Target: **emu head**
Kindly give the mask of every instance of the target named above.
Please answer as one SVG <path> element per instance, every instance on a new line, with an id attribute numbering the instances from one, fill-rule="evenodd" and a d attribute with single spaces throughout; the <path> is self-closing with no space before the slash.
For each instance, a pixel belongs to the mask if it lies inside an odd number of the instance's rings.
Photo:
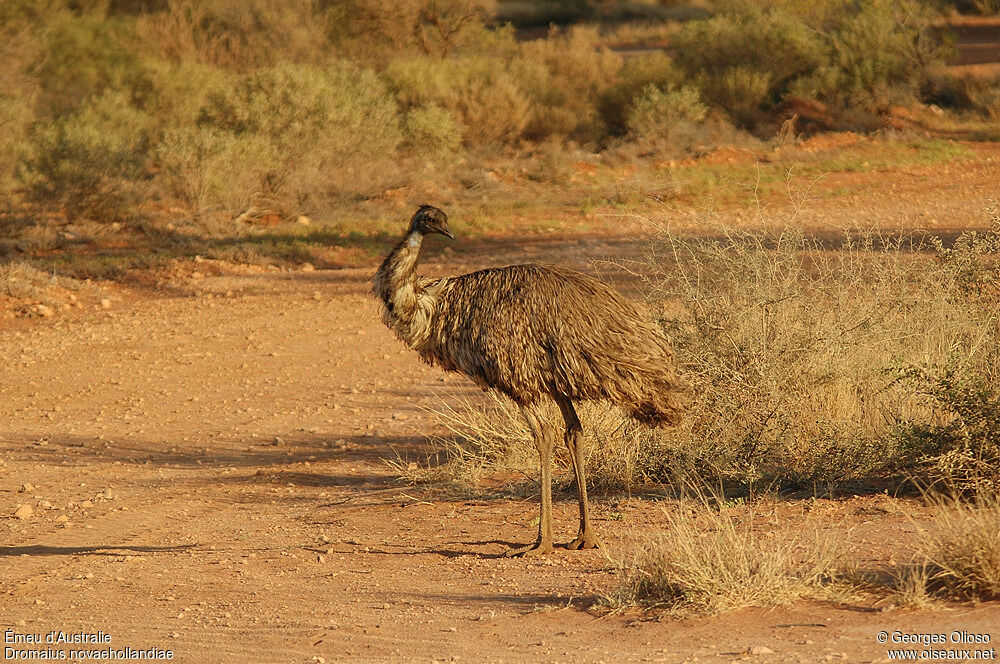
<path id="1" fill-rule="evenodd" d="M 411 230 L 426 234 L 435 233 L 439 233 L 449 238 L 454 238 L 448 226 L 448 219 L 447 214 L 438 208 L 426 204 L 420 206 L 414 215 L 411 221 Z"/>

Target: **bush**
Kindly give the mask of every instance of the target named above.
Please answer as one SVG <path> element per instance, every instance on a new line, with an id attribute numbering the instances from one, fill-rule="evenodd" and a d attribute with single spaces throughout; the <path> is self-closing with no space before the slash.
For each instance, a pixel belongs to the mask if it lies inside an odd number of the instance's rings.
<path id="1" fill-rule="evenodd" d="M 827 79 L 828 88 L 820 93 L 825 98 L 845 104 L 859 104 L 876 110 L 900 102 L 915 98 L 931 67 L 940 61 L 940 45 L 931 33 L 933 17 L 927 8 L 916 0 L 864 0 L 855 12 L 846 12 L 829 34 L 831 75 Z"/>
<path id="2" fill-rule="evenodd" d="M 15 174 L 27 145 L 28 129 L 33 119 L 33 111 L 23 98 L 11 97 L 0 95 L 0 204 L 9 201 L 17 185 Z"/>
<path id="3" fill-rule="evenodd" d="M 941 594 L 976 600 L 1000 600 L 1000 539 L 996 535 L 1000 530 L 1000 500 L 995 493 L 982 493 L 971 503 L 954 500 L 940 501 L 935 510 L 930 528 L 925 531 L 919 556 L 923 558 L 928 572 L 927 586 Z"/>
<path id="4" fill-rule="evenodd" d="M 391 63 L 385 72 L 385 76 L 401 107 L 408 113 L 415 108 L 437 106 L 449 111 L 463 127 L 463 137 L 466 144 L 472 146 L 483 146 L 514 143 L 522 137 L 531 117 L 531 103 L 505 61 L 485 56 L 467 56 L 443 60 L 428 58 L 419 58 Z"/>
<path id="5" fill-rule="evenodd" d="M 911 451 L 899 448 L 886 417 L 925 417 L 928 411 L 915 393 L 892 379 L 893 367 L 930 359 L 941 363 L 957 352 L 966 353 L 970 370 L 986 371 L 998 361 L 997 327 L 986 310 L 975 308 L 956 296 L 956 283 L 949 270 L 910 259 L 907 244 L 887 244 L 873 236 L 850 239 L 832 256 L 792 231 L 768 239 L 731 233 L 726 241 L 670 240 L 649 268 L 661 285 L 653 294 L 654 304 L 672 300 L 680 303 L 681 313 L 664 313 L 664 320 L 677 347 L 679 357 L 698 389 L 688 423 L 673 433 L 692 437 L 683 447 L 713 440 L 710 457 L 723 473 L 751 480 L 762 477 L 784 484 L 803 485 L 896 472 L 906 463 Z"/>
<path id="6" fill-rule="evenodd" d="M 175 63 L 164 60 L 149 60 L 145 64 L 147 74 L 141 86 L 134 90 L 137 105 L 152 116 L 156 121 L 155 131 L 160 133 L 170 126 L 192 127 L 198 122 L 209 98 L 224 94 L 226 89 L 232 89 L 235 84 L 235 75 L 216 67 L 189 60 Z"/>
<path id="7" fill-rule="evenodd" d="M 699 134 L 699 125 L 705 118 L 709 109 L 701 102 L 697 89 L 687 86 L 665 91 L 653 85 L 649 85 L 635 101 L 629 110 L 627 122 L 630 138 L 641 144 L 661 146 L 667 150 L 683 151 L 691 147 Z"/>
<path id="8" fill-rule="evenodd" d="M 140 197 L 148 139 L 149 116 L 132 106 L 126 93 L 108 91 L 92 99 L 77 112 L 59 119 L 37 124 L 33 131 L 33 139 L 19 174 L 32 200 L 47 205 L 56 205 L 69 214 L 86 214 L 96 219 L 107 218 L 115 219 L 126 217 Z"/>
<path id="9" fill-rule="evenodd" d="M 697 82 L 703 97 L 710 105 L 724 109 L 739 123 L 751 127 L 760 120 L 760 111 L 778 102 L 796 79 L 814 73 L 824 62 L 822 41 L 805 24 L 779 10 L 761 11 L 748 4 L 709 19 L 687 23 L 675 37 L 676 63 L 689 79 Z"/>
<path id="10" fill-rule="evenodd" d="M 988 77 L 968 75 L 964 76 L 957 76 L 944 71 L 934 71 L 923 85 L 922 98 L 929 103 L 959 111 L 971 111 L 991 120 L 1000 120 L 1000 77 Z"/>
<path id="11" fill-rule="evenodd" d="M 73 113 L 88 99 L 107 90 L 124 91 L 138 86 L 144 75 L 135 44 L 124 20 L 107 17 L 100 13 L 87 13 L 79 16 L 66 12 L 59 12 L 50 17 L 45 27 L 44 47 L 33 69 L 41 87 L 39 103 L 43 113 L 58 116 Z"/>
<path id="12" fill-rule="evenodd" d="M 522 59 L 519 63 L 522 68 L 522 88 L 531 100 L 531 118 L 526 128 L 526 135 L 532 139 L 559 138 L 571 138 L 584 142 L 598 141 L 606 132 L 599 110 L 598 101 L 601 94 L 614 79 L 622 65 L 621 57 L 599 46 L 597 29 L 577 27 L 564 32 L 553 31 L 547 39 L 528 42 L 523 46 Z"/>
<path id="13" fill-rule="evenodd" d="M 903 447 L 913 451 L 916 462 L 925 465 L 925 472 L 931 480 L 944 482 L 951 490 L 965 491 L 1000 490 L 1000 394 L 981 377 L 974 374 L 970 376 L 960 369 L 951 368 L 940 371 L 912 369 L 903 374 L 912 382 L 919 393 L 929 397 L 935 409 L 935 416 L 929 421 L 908 422 L 901 430 L 900 437 Z"/>
<path id="14" fill-rule="evenodd" d="M 983 341 L 991 346 L 987 354 L 994 361 L 986 363 L 957 354 L 934 363 L 906 367 L 899 372 L 900 378 L 928 400 L 932 411 L 927 415 L 901 420 L 898 435 L 902 446 L 911 450 L 913 462 L 921 466 L 929 481 L 943 482 L 953 491 L 987 490 L 994 493 L 1000 489 L 1000 392 L 996 387 L 1000 382 L 1000 363 L 995 359 L 997 341 L 1000 337 L 1000 321 L 994 320 L 983 327 Z M 1000 215 L 994 210 L 994 229 L 986 234 L 964 233 L 950 249 L 937 242 L 937 259 L 950 286 L 950 292 L 956 303 L 988 321 L 1000 307 Z"/>
<path id="15" fill-rule="evenodd" d="M 369 70 L 361 69 L 349 63 L 337 62 L 324 69 L 302 65 L 286 65 L 258 70 L 240 77 L 233 87 L 210 94 L 198 120 L 200 128 L 185 145 L 182 126 L 173 132 L 169 146 L 159 152 L 175 174 L 175 182 L 196 182 L 205 168 L 202 159 L 217 160 L 222 169 L 231 171 L 237 182 L 257 181 L 259 190 L 243 194 L 255 194 L 285 212 L 310 200 L 330 196 L 350 196 L 371 192 L 380 182 L 370 169 L 390 161 L 402 137 L 395 104 L 378 77 Z M 192 200 L 203 200 L 201 192 L 212 192 L 211 186 L 188 191 Z M 183 170 L 194 167 L 194 175 L 182 175 Z M 243 158 L 256 151 L 253 159 Z"/>
<path id="16" fill-rule="evenodd" d="M 333 5 L 333 15 L 337 42 L 353 56 L 375 61 L 391 59 L 402 54 L 410 55 L 417 54 L 435 57 L 446 57 L 469 46 L 483 37 L 483 21 L 491 15 L 495 4 L 494 0 L 347 0 Z"/>
<path id="17" fill-rule="evenodd" d="M 435 156 L 441 156 L 453 153 L 458 149 L 462 138 L 462 128 L 455 120 L 450 112 L 436 105 L 413 108 L 405 117 L 404 124 L 404 132 L 406 139 L 406 144 L 413 150 Z"/>
<path id="18" fill-rule="evenodd" d="M 268 171 L 262 170 L 262 164 L 273 164 L 280 161 L 281 155 L 273 153 L 274 144 L 263 137 L 253 134 L 239 135 L 207 127 L 181 126 L 168 127 L 156 148 L 154 156 L 172 193 L 193 206 L 200 213 L 223 211 L 231 213 L 251 210 L 257 202 L 267 205 L 266 193 L 272 191 L 274 183 L 267 182 Z"/>
<path id="19" fill-rule="evenodd" d="M 734 510 L 723 506 L 698 505 L 694 510 L 683 502 L 677 512 L 665 510 L 666 526 L 663 533 L 622 566 L 619 573 L 620 587 L 614 603 L 620 605 L 638 604 L 686 612 L 715 613 L 751 606 L 765 607 L 790 603 L 805 597 L 821 596 L 834 577 L 838 550 L 818 533 L 788 543 L 776 538 L 765 538 L 755 531 L 752 512 L 743 521 L 733 514 Z"/>
<path id="20" fill-rule="evenodd" d="M 651 85 L 663 90 L 670 90 L 683 84 L 683 77 L 666 54 L 659 52 L 640 58 L 631 58 L 625 61 L 614 83 L 601 93 L 597 104 L 604 125 L 611 136 L 623 136 L 628 132 L 627 121 L 628 110 L 633 107 L 637 97 Z"/>
<path id="21" fill-rule="evenodd" d="M 275 65 L 285 62 L 316 64 L 328 58 L 331 48 L 328 37 L 335 20 L 325 5 L 311 0 L 284 0 L 278 3 L 265 0 L 166 0 L 166 11 L 142 12 L 136 21 L 135 35 L 146 49 L 152 47 L 160 58 L 177 63 L 192 61 L 229 69 L 244 70 Z"/>

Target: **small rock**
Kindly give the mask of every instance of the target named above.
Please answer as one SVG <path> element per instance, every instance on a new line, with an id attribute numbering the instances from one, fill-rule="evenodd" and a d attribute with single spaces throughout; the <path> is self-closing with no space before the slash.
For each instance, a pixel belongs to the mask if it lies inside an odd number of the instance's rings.
<path id="1" fill-rule="evenodd" d="M 24 504 L 25 505 L 20 505 L 14 513 L 14 517 L 22 520 L 30 518 L 33 514 L 33 510 L 31 506 Z"/>
<path id="2" fill-rule="evenodd" d="M 69 521 L 69 517 L 67 515 L 63 514 L 56 518 L 56 522 L 59 523 L 64 523 Z"/>
<path id="3" fill-rule="evenodd" d="M 754 646 L 748 649 L 748 654 L 753 655 L 761 655 L 774 654 L 773 650 L 765 646 Z"/>
<path id="4" fill-rule="evenodd" d="M 26 483 L 21 485 L 19 492 L 23 493 L 30 492 L 35 490 L 35 486 L 29 483 Z"/>
<path id="5" fill-rule="evenodd" d="M 300 270 L 306 272 L 311 272 L 315 270 L 315 268 L 311 263 L 307 262 L 305 263 L 304 263 L 300 266 Z"/>
<path id="6" fill-rule="evenodd" d="M 308 226 L 311 224 L 310 218 L 304 215 L 297 216 L 296 222 L 301 225 Z"/>
<path id="7" fill-rule="evenodd" d="M 111 307 L 111 303 L 110 299 L 106 298 L 101 298 L 100 303 L 101 308 L 105 309 L 109 309 Z"/>
<path id="8" fill-rule="evenodd" d="M 54 315 L 54 311 L 49 307 L 42 304 L 38 304 L 35 308 L 36 313 L 43 317 L 51 317 Z"/>

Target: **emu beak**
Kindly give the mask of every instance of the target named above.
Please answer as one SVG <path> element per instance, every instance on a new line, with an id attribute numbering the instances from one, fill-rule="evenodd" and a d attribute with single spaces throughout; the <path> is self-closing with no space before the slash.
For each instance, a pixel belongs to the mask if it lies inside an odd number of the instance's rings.
<path id="1" fill-rule="evenodd" d="M 448 230 L 446 229 L 442 229 L 444 230 L 438 231 L 443 235 L 444 235 L 450 239 L 454 239 L 454 237 L 452 233 Z"/>

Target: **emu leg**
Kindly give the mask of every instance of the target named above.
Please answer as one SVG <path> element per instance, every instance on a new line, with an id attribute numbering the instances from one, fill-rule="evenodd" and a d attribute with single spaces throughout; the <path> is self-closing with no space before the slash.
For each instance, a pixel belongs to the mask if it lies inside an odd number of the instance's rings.
<path id="1" fill-rule="evenodd" d="M 521 409 L 531 431 L 539 453 L 541 470 L 541 502 L 538 537 L 534 544 L 508 550 L 504 555 L 508 557 L 523 555 L 529 557 L 542 555 L 553 552 L 551 474 L 551 458 L 554 445 L 554 432 L 550 424 L 545 422 L 544 417 L 537 405 L 529 404 Z"/>
<path id="2" fill-rule="evenodd" d="M 599 546 L 599 542 L 590 523 L 586 483 L 585 462 L 582 445 L 583 439 L 582 426 L 570 399 L 562 397 L 557 399 L 561 411 L 566 424 L 565 442 L 569 450 L 577 485 L 580 515 L 580 526 L 579 533 L 576 539 L 566 545 L 566 549 L 582 549 L 595 548 Z"/>

